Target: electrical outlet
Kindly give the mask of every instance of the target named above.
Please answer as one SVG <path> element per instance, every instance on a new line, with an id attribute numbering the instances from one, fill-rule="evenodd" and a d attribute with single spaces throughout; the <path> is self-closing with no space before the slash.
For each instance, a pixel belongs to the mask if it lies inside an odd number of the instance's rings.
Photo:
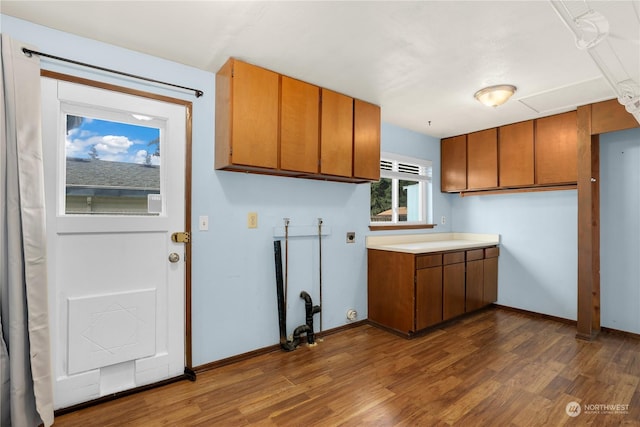
<path id="1" fill-rule="evenodd" d="M 446 224 L 446 216 L 442 216 L 441 219 L 441 224 L 444 225 Z"/>
<path id="2" fill-rule="evenodd" d="M 247 227 L 250 228 L 257 228 L 258 226 L 258 216 L 257 212 L 249 212 L 247 218 Z"/>
<path id="3" fill-rule="evenodd" d="M 355 232 L 347 232 L 346 235 L 346 242 L 349 243 L 355 243 Z"/>

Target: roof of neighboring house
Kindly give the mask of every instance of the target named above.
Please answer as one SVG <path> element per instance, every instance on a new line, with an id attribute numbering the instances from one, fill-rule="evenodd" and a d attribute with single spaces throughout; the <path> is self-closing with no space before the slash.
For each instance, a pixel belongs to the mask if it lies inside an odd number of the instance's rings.
<path id="1" fill-rule="evenodd" d="M 120 162 L 116 162 L 90 159 L 67 158 L 66 165 L 66 185 L 76 187 L 124 188 L 129 189 L 160 189 L 160 170 L 159 166 Z"/>
<path id="2" fill-rule="evenodd" d="M 381 212 L 375 216 L 391 216 L 392 214 L 392 209 L 388 209 L 388 210 Z M 398 215 L 407 215 L 407 207 L 401 206 L 398 209 Z"/>

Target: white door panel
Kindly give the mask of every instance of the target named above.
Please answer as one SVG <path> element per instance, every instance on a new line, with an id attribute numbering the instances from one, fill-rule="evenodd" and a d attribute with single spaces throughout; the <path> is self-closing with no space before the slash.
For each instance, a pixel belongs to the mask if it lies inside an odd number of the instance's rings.
<path id="1" fill-rule="evenodd" d="M 156 355 L 156 289 L 148 289 L 113 293 L 83 297 L 68 298 L 68 374 L 75 374 L 93 369 Z"/>
<path id="2" fill-rule="evenodd" d="M 159 233 L 128 233 L 125 240 L 121 238 L 121 233 L 99 233 L 95 234 L 66 234 L 58 236 L 57 252 L 65 256 L 59 256 L 57 277 L 64 282 L 65 293 L 69 295 L 82 296 L 120 292 L 155 287 L 154 283 L 165 281 L 169 265 L 166 257 L 151 257 L 147 255 L 156 251 L 166 253 L 170 249 L 166 242 L 166 236 Z M 84 263 L 78 263 L 79 259 L 84 259 Z"/>
<path id="3" fill-rule="evenodd" d="M 43 77 L 43 133 L 47 212 L 49 291 L 54 371 L 56 380 L 54 398 L 56 408 L 69 406 L 109 394 L 181 375 L 184 371 L 185 295 L 184 244 L 171 242 L 171 234 L 185 228 L 185 186 L 186 112 L 184 106 Z M 128 135 L 91 133 L 90 122 L 123 125 L 156 131 L 159 156 L 151 158 L 151 142 L 138 140 Z M 148 195 L 159 202 L 159 210 L 146 205 Z M 169 262 L 170 253 L 179 254 L 179 262 Z M 70 127 L 69 119 L 78 119 L 82 126 Z M 88 157 L 89 147 L 93 147 L 93 157 Z M 140 122 L 133 115 L 144 116 Z M 106 175 L 103 182 L 97 178 Z"/>

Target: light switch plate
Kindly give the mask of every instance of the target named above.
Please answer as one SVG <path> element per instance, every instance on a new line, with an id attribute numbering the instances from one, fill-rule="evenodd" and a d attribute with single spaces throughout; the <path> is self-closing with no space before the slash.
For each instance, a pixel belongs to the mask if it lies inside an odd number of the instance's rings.
<path id="1" fill-rule="evenodd" d="M 199 230 L 202 231 L 208 231 L 208 226 L 209 220 L 208 216 L 204 215 L 199 217 Z"/>

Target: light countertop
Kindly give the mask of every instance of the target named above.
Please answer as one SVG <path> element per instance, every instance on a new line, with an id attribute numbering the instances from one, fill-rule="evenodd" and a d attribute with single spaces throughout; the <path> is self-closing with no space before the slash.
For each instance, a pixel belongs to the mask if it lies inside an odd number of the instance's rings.
<path id="1" fill-rule="evenodd" d="M 373 236 L 367 236 L 366 241 L 366 245 L 367 249 L 373 249 L 418 254 L 423 253 L 447 251 L 491 246 L 499 244 L 499 234 L 450 233 L 430 233 L 428 234 L 416 234 Z"/>

